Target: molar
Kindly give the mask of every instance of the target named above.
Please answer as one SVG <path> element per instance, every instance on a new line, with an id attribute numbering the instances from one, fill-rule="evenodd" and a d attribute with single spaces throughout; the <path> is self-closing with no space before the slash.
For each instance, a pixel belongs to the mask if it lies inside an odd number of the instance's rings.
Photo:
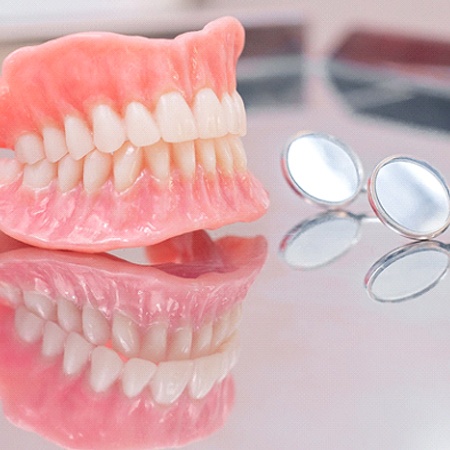
<path id="1" fill-rule="evenodd" d="M 153 362 L 138 358 L 131 358 L 125 363 L 122 375 L 122 386 L 124 393 L 127 397 L 131 398 L 141 393 L 143 389 L 147 386 L 157 369 L 157 367 Z"/>
<path id="2" fill-rule="evenodd" d="M 23 295 L 24 303 L 30 311 L 34 313 L 42 318 L 46 320 L 56 320 L 56 306 L 52 300 L 48 297 L 44 295 L 34 291 L 24 291 Z"/>
<path id="3" fill-rule="evenodd" d="M 110 175 L 112 167 L 112 157 L 111 155 L 94 150 L 86 156 L 84 163 L 83 174 L 83 182 L 85 190 L 90 193 L 94 192 L 100 188 L 108 179 Z"/>
<path id="4" fill-rule="evenodd" d="M 58 166 L 58 186 L 61 192 L 67 192 L 75 187 L 79 184 L 82 179 L 83 173 L 83 159 L 75 160 L 69 153 L 59 161 Z"/>
<path id="5" fill-rule="evenodd" d="M 63 131 L 55 127 L 48 126 L 43 128 L 42 132 L 43 136 L 43 141 L 45 154 L 47 159 L 51 162 L 57 162 L 67 154 L 68 150 L 66 144 L 66 139 L 65 135 Z"/>
<path id="6" fill-rule="evenodd" d="M 25 306 L 21 305 L 16 309 L 15 314 L 15 327 L 18 334 L 21 339 L 25 342 L 30 343 L 34 343 L 38 341 L 42 336 L 43 331 L 44 321 L 41 317 L 39 317 L 28 310 Z"/>
<path id="7" fill-rule="evenodd" d="M 151 114 L 144 105 L 138 102 L 131 102 L 127 107 L 125 113 L 125 118 L 126 134 L 133 145 L 139 147 L 152 145 L 160 140 L 161 136 L 157 125 Z"/>
<path id="8" fill-rule="evenodd" d="M 16 158 L 10 159 L 3 158 L 0 167 L 0 183 L 8 184 L 15 180 L 23 170 L 23 165 Z"/>
<path id="9" fill-rule="evenodd" d="M 45 158 L 44 145 L 41 137 L 35 133 L 28 133 L 20 136 L 17 140 L 15 146 L 16 159 L 20 162 L 28 164 L 33 164 Z"/>
<path id="10" fill-rule="evenodd" d="M 96 347 L 92 352 L 91 357 L 90 385 L 94 391 L 98 393 L 107 391 L 115 382 L 119 377 L 122 371 L 123 363 L 118 354 L 113 350 L 103 346 Z"/>
<path id="11" fill-rule="evenodd" d="M 93 108 L 92 115 L 94 141 L 95 147 L 100 151 L 106 153 L 112 153 L 121 147 L 126 138 L 125 132 L 121 117 L 108 105 L 100 104 Z"/>
<path id="12" fill-rule="evenodd" d="M 131 143 L 127 142 L 116 152 L 114 153 L 113 158 L 114 163 L 113 166 L 114 181 L 115 189 L 119 192 L 121 192 L 132 186 L 142 169 L 143 163 L 143 154 L 141 148 L 134 147 Z"/>
<path id="13" fill-rule="evenodd" d="M 95 148 L 91 133 L 86 123 L 78 117 L 67 115 L 64 120 L 66 143 L 69 152 L 74 159 L 77 160 L 81 159 Z"/>
<path id="14" fill-rule="evenodd" d="M 194 117 L 191 110 L 182 95 L 178 92 L 172 92 L 162 95 L 159 99 L 155 111 L 155 115 L 161 134 L 163 140 L 171 143 L 193 140 L 198 138 L 198 132 L 195 123 Z"/>
<path id="15" fill-rule="evenodd" d="M 201 90 L 196 94 L 193 106 L 193 113 L 196 121 L 199 137 L 203 139 L 214 138 L 224 136 L 227 132 L 227 124 L 224 110 L 215 93 L 209 87 Z"/>
<path id="16" fill-rule="evenodd" d="M 23 184 L 30 188 L 37 189 L 46 187 L 50 184 L 52 180 L 56 178 L 57 174 L 57 165 L 54 163 L 52 163 L 45 159 L 43 159 L 31 165 L 26 164 L 24 167 Z"/>

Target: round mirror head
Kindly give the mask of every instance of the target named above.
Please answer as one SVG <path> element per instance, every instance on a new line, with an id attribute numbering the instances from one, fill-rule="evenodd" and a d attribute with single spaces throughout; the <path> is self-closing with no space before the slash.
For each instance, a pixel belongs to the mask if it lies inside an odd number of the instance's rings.
<path id="1" fill-rule="evenodd" d="M 365 286 L 370 297 L 375 300 L 383 302 L 397 302 L 416 298 L 432 289 L 443 277 L 447 271 L 449 263 L 449 254 L 444 245 L 437 242 L 417 242 L 392 251 L 383 257 L 370 268 L 365 278 Z"/>
<path id="2" fill-rule="evenodd" d="M 417 239 L 430 239 L 442 233 L 448 226 L 450 222 L 450 194 L 444 179 L 435 169 L 425 162 L 406 157 L 391 157 L 381 162 L 374 171 L 369 181 L 368 195 L 370 203 L 374 211 L 381 221 L 404 236 Z"/>
<path id="3" fill-rule="evenodd" d="M 344 144 L 330 136 L 318 133 L 305 133 L 296 136 L 289 142 L 282 155 L 282 165 L 284 174 L 291 187 L 304 198 L 313 202 L 329 207 L 341 206 L 350 202 L 357 196 L 361 189 L 363 181 L 362 165 L 356 155 Z"/>
<path id="4" fill-rule="evenodd" d="M 338 258 L 351 248 L 359 240 L 360 222 L 358 217 L 346 212 L 332 211 L 319 215 L 312 219 L 302 222 L 287 233 L 280 246 L 280 253 L 287 264 L 293 268 L 305 270 L 321 267 L 330 263 Z"/>

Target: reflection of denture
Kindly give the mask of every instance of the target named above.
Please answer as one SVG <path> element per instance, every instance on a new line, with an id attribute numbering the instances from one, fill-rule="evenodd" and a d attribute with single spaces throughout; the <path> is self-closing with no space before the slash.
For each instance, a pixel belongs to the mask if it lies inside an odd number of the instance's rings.
<path id="1" fill-rule="evenodd" d="M 111 448 L 111 442 L 117 441 L 120 448 L 131 448 L 131 444 L 147 448 L 178 445 L 206 436 L 223 424 L 233 402 L 233 387 L 229 373 L 237 358 L 237 331 L 242 301 L 264 262 L 266 250 L 265 239 L 225 237 L 213 243 L 204 231 L 177 237 L 175 246 L 169 241 L 150 253 L 160 260 L 165 245 L 171 252 L 172 258 L 153 266 L 139 266 L 107 255 L 89 256 L 27 248 L 9 251 L 0 256 L 1 323 L 0 328 L 0 389 L 6 415 L 13 421 L 43 434 L 48 438 L 67 445 L 69 436 L 77 436 L 79 442 L 71 441 L 70 448 Z M 105 419 L 111 426 L 103 430 Z"/>
<path id="2" fill-rule="evenodd" d="M 5 60 L 0 88 L 0 147 L 15 149 L 15 159 L 0 161 L 0 210 L 7 219 L 0 221 L 0 227 L 9 234 L 33 245 L 91 251 L 99 251 L 117 247 L 147 245 L 194 229 L 215 228 L 227 223 L 254 220 L 263 214 L 267 207 L 267 196 L 259 182 L 247 170 L 245 151 L 240 138 L 246 132 L 246 120 L 243 102 L 236 90 L 235 67 L 244 43 L 243 28 L 234 18 L 223 18 L 211 23 L 201 31 L 184 34 L 172 40 L 120 36 L 108 33 L 88 33 L 70 36 L 15 52 Z"/>

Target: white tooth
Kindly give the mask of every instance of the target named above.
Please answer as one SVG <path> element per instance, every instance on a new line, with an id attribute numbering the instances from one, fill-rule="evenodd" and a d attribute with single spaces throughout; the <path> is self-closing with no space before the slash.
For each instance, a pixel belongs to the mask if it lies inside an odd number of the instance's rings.
<path id="1" fill-rule="evenodd" d="M 82 336 L 72 331 L 68 336 L 65 345 L 63 361 L 63 369 L 65 374 L 70 375 L 76 375 L 82 370 L 89 360 L 90 355 L 94 346 L 87 341 Z"/>
<path id="2" fill-rule="evenodd" d="M 83 182 L 85 190 L 90 193 L 94 192 L 104 185 L 110 175 L 112 167 L 112 156 L 98 151 L 99 150 L 95 150 L 86 156 L 84 163 L 83 178 Z"/>
<path id="3" fill-rule="evenodd" d="M 191 352 L 192 342 L 192 329 L 188 326 L 177 329 L 172 335 L 170 344 L 168 349 L 168 353 L 167 360 L 180 360 L 189 358 Z"/>
<path id="4" fill-rule="evenodd" d="M 64 298 L 59 298 L 57 301 L 57 311 L 58 321 L 62 328 L 68 332 L 81 332 L 82 328 L 81 313 L 77 306 L 72 302 Z"/>
<path id="5" fill-rule="evenodd" d="M 16 159 L 0 158 L 0 184 L 8 184 L 15 180 L 18 176 L 23 170 L 23 165 Z"/>
<path id="6" fill-rule="evenodd" d="M 240 322 L 242 318 L 242 303 L 239 303 L 234 306 L 230 312 L 230 324 L 229 333 L 230 335 L 234 333 L 238 327 Z"/>
<path id="7" fill-rule="evenodd" d="M 161 139 L 160 133 L 155 121 L 150 113 L 144 105 L 138 102 L 132 102 L 126 107 L 125 117 L 126 133 L 129 139 L 134 145 L 139 147 L 152 145 Z"/>
<path id="8" fill-rule="evenodd" d="M 227 312 L 214 322 L 214 329 L 212 343 L 212 348 L 218 348 L 230 335 L 230 311 Z"/>
<path id="9" fill-rule="evenodd" d="M 150 382 L 150 386 L 153 397 L 158 404 L 170 404 L 176 401 L 180 395 L 181 395 L 191 378 L 193 369 L 193 362 L 189 360 L 184 361 L 175 361 L 161 362 L 158 366 L 156 372 Z"/>
<path id="10" fill-rule="evenodd" d="M 124 393 L 127 397 L 131 398 L 141 393 L 142 391 L 149 382 L 156 371 L 157 367 L 154 363 L 140 358 L 131 358 L 125 363 L 122 375 L 122 385 Z"/>
<path id="11" fill-rule="evenodd" d="M 43 141 L 46 158 L 51 162 L 56 162 L 65 156 L 68 152 L 65 135 L 63 131 L 55 127 L 49 126 L 43 128 L 42 132 L 43 136 Z"/>
<path id="12" fill-rule="evenodd" d="M 168 325 L 164 322 L 160 322 L 152 325 L 147 331 L 143 339 L 140 355 L 143 358 L 157 363 L 165 359 L 167 344 Z"/>
<path id="13" fill-rule="evenodd" d="M 94 144 L 99 151 L 106 153 L 111 153 L 120 148 L 126 139 L 125 130 L 121 118 L 118 113 L 113 110 L 109 105 L 101 104 L 93 108 L 92 115 L 94 140 Z"/>
<path id="14" fill-rule="evenodd" d="M 66 144 L 69 152 L 75 160 L 81 159 L 94 149 L 94 144 L 91 133 L 86 123 L 80 118 L 73 116 L 66 116 L 64 122 L 65 128 Z"/>
<path id="15" fill-rule="evenodd" d="M 226 139 L 222 138 L 215 141 L 216 153 L 216 158 L 217 164 L 221 172 L 226 175 L 231 175 L 233 172 L 233 158 L 230 146 Z"/>
<path id="16" fill-rule="evenodd" d="M 198 163 L 203 169 L 205 174 L 214 175 L 216 171 L 216 158 L 214 145 L 214 141 L 210 139 L 206 139 L 204 140 L 199 140 L 195 141 L 196 153 L 196 159 Z"/>
<path id="17" fill-rule="evenodd" d="M 44 327 L 43 341 L 42 346 L 42 355 L 48 357 L 53 357 L 57 356 L 62 353 L 64 349 L 64 345 L 67 334 L 60 326 L 53 322 L 47 322 Z"/>
<path id="18" fill-rule="evenodd" d="M 16 142 L 15 147 L 16 157 L 20 163 L 33 164 L 45 158 L 44 147 L 43 142 L 41 137 L 35 133 L 26 133 L 28 134 L 21 135 Z"/>
<path id="19" fill-rule="evenodd" d="M 141 172 L 143 165 L 143 153 L 141 148 L 134 147 L 131 143 L 127 142 L 113 155 L 113 169 L 115 189 L 119 192 L 124 191 L 134 183 Z"/>
<path id="20" fill-rule="evenodd" d="M 234 332 L 234 335 L 225 343 L 223 345 L 219 351 L 222 356 L 222 363 L 221 372 L 218 379 L 218 382 L 221 382 L 229 373 L 235 365 L 239 357 L 240 349 L 238 338 L 238 334 Z"/>
<path id="21" fill-rule="evenodd" d="M 130 319 L 119 313 L 115 313 L 113 318 L 112 331 L 112 336 L 114 348 L 128 357 L 133 357 L 139 355 L 140 345 L 140 339 L 138 329 L 135 323 Z"/>
<path id="22" fill-rule="evenodd" d="M 213 90 L 209 88 L 206 88 L 201 90 L 196 94 L 193 106 L 193 113 L 196 121 L 199 137 L 203 139 L 214 138 L 224 136 L 227 132 L 227 126 L 225 114 L 221 104 Z"/>
<path id="23" fill-rule="evenodd" d="M 198 399 L 205 397 L 207 395 L 222 373 L 222 362 L 223 356 L 220 354 L 213 354 L 213 355 L 197 358 L 194 362 L 193 376 L 189 384 L 189 391 L 191 398 Z"/>
<path id="24" fill-rule="evenodd" d="M 148 167 L 152 176 L 155 177 L 158 182 L 165 184 L 168 182 L 170 174 L 170 145 L 162 140 L 157 143 L 151 146 L 144 148 L 144 156 Z"/>
<path id="25" fill-rule="evenodd" d="M 103 346 L 95 348 L 92 352 L 91 357 L 90 385 L 95 392 L 104 392 L 108 390 L 120 376 L 123 366 L 123 362 L 117 353 L 113 350 Z"/>
<path id="26" fill-rule="evenodd" d="M 190 180 L 194 177 L 195 173 L 196 166 L 195 153 L 195 147 L 193 141 L 186 141 L 188 142 L 177 143 L 173 144 L 173 157 L 175 165 L 179 168 L 182 175 L 185 179 Z"/>
<path id="27" fill-rule="evenodd" d="M 30 311 L 41 317 L 46 320 L 56 320 L 56 306 L 54 302 L 48 297 L 40 293 L 33 291 L 24 291 L 23 296 L 25 304 Z"/>
<path id="28" fill-rule="evenodd" d="M 83 159 L 75 160 L 69 153 L 59 161 L 58 166 L 58 184 L 59 188 L 62 192 L 66 192 L 74 188 L 81 182 L 83 173 Z"/>
<path id="29" fill-rule="evenodd" d="M 225 117 L 227 126 L 227 129 L 230 134 L 235 134 L 235 135 L 239 134 L 240 127 L 239 126 L 239 120 L 233 99 L 228 93 L 225 93 L 222 98 L 221 102 Z"/>
<path id="30" fill-rule="evenodd" d="M 207 354 L 210 348 L 213 334 L 213 326 L 212 322 L 210 322 L 203 326 L 198 330 L 194 333 L 192 349 L 192 357 L 195 358 Z"/>
<path id="31" fill-rule="evenodd" d="M 245 106 L 241 97 L 237 91 L 232 94 L 232 98 L 238 120 L 239 127 L 238 128 L 238 135 L 243 136 L 247 133 L 247 124 Z"/>
<path id="32" fill-rule="evenodd" d="M 82 314 L 82 326 L 84 335 L 92 344 L 99 345 L 103 345 L 109 340 L 110 336 L 110 328 L 107 319 L 103 316 L 101 312 L 94 308 L 87 305 L 83 307 Z"/>
<path id="33" fill-rule="evenodd" d="M 23 300 L 23 295 L 21 289 L 13 285 L 4 282 L 0 282 L 0 296 L 8 301 L 9 305 L 17 306 L 21 304 Z"/>
<path id="34" fill-rule="evenodd" d="M 18 334 L 20 338 L 24 341 L 28 343 L 33 343 L 38 341 L 41 337 L 43 332 L 44 320 L 27 310 L 26 306 L 20 306 L 16 309 L 15 316 L 15 327 Z"/>
<path id="35" fill-rule="evenodd" d="M 239 172 L 245 172 L 247 169 L 247 162 L 246 153 L 241 139 L 237 136 L 228 136 L 228 140 L 232 154 L 234 169 Z"/>
<path id="36" fill-rule="evenodd" d="M 159 99 L 155 111 L 155 117 L 161 133 L 162 139 L 167 142 L 180 142 L 197 139 L 198 133 L 193 115 L 183 96 L 177 91 L 162 95 Z"/>
<path id="37" fill-rule="evenodd" d="M 51 181 L 57 177 L 57 167 L 56 163 L 52 163 L 44 159 L 37 162 L 32 165 L 25 165 L 24 168 L 23 184 L 28 187 L 37 189 L 47 187 L 51 182 Z"/>

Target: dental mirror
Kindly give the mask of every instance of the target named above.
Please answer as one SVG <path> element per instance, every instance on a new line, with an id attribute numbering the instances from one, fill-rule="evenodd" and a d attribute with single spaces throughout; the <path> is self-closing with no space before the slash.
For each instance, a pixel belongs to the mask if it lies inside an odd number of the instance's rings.
<path id="1" fill-rule="evenodd" d="M 359 193 L 363 184 L 363 172 L 361 162 L 351 149 L 333 137 L 320 133 L 306 132 L 296 136 L 291 140 L 282 153 L 282 166 L 285 177 L 293 189 L 307 200 L 331 208 L 344 205 L 352 201 Z"/>
<path id="2" fill-rule="evenodd" d="M 345 253 L 354 245 L 358 242 L 360 235 L 360 227 L 361 217 L 347 212 L 339 211 L 329 211 L 302 222 L 287 233 L 280 245 L 280 254 L 287 264 L 293 268 L 302 270 L 313 269 L 326 265 L 337 259 Z"/>
<path id="3" fill-rule="evenodd" d="M 433 241 L 417 242 L 407 245 L 388 253 L 377 261 L 369 270 L 365 278 L 365 287 L 370 298 L 382 302 L 398 302 L 416 298 L 424 294 L 437 285 L 447 272 L 450 261 L 448 249 L 444 244 Z"/>
<path id="4" fill-rule="evenodd" d="M 385 159 L 377 166 L 369 179 L 368 190 L 369 201 L 375 213 L 382 222 L 406 237 L 418 239 L 429 239 L 441 234 L 450 224 L 450 194 L 445 180 L 435 169 L 425 162 L 402 156 Z"/>

